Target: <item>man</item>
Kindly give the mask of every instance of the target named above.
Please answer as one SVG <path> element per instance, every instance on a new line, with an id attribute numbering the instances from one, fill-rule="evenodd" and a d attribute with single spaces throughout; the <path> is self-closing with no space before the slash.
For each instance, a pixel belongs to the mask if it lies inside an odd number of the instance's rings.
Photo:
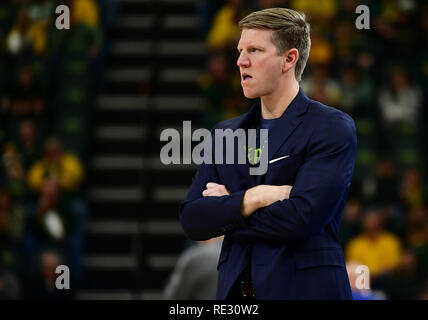
<path id="1" fill-rule="evenodd" d="M 337 235 L 341 214 L 349 192 L 354 166 L 356 147 L 356 134 L 353 120 L 344 113 L 307 98 L 298 85 L 310 51 L 310 31 L 304 15 L 289 9 L 273 8 L 252 13 L 239 22 L 242 32 L 238 45 L 239 57 L 237 61 L 241 74 L 244 95 L 248 98 L 260 97 L 260 101 L 245 114 L 218 124 L 215 128 L 246 128 L 269 129 L 268 142 L 268 169 L 264 175 L 250 175 L 248 169 L 251 165 L 210 164 L 204 163 L 199 166 L 186 200 L 180 207 L 180 219 L 184 230 L 189 237 L 195 240 L 203 240 L 225 234 L 218 264 L 219 275 L 216 299 L 351 299 L 351 292 L 342 250 Z"/>
<path id="2" fill-rule="evenodd" d="M 197 242 L 196 244 L 184 250 L 177 261 L 176 265 L 165 286 L 163 294 L 164 299 L 169 300 L 210 300 L 215 299 L 216 295 L 217 279 L 217 271 L 216 267 L 222 244 L 223 237 L 218 237 L 205 241 Z"/>

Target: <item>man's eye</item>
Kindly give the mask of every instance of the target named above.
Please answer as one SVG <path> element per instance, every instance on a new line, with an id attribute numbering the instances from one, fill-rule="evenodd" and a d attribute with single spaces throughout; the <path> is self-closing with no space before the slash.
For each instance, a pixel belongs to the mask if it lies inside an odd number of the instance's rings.
<path id="1" fill-rule="evenodd" d="M 250 52 L 254 52 L 260 50 L 256 48 L 252 48 L 251 50 L 250 48 Z"/>

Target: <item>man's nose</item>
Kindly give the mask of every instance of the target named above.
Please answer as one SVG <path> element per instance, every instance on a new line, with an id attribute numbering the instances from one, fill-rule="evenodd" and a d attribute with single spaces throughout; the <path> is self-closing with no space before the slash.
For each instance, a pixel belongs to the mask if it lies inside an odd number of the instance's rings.
<path id="1" fill-rule="evenodd" d="M 242 67 L 249 67 L 250 63 L 249 59 L 246 56 L 244 52 L 241 52 L 237 60 L 237 66 Z"/>

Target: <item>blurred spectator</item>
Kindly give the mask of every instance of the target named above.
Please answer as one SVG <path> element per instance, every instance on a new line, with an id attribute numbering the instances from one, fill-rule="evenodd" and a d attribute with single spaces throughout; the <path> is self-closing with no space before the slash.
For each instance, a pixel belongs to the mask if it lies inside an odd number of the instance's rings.
<path id="1" fill-rule="evenodd" d="M 290 4 L 290 0 L 258 0 L 256 1 L 257 5 L 257 10 L 262 10 L 262 9 L 278 7 L 289 7 Z"/>
<path id="2" fill-rule="evenodd" d="M 42 55 L 45 53 L 47 42 L 46 26 L 47 27 L 46 21 L 31 21 L 31 19 L 27 8 L 22 7 L 18 14 L 17 20 L 15 25 L 10 32 L 7 39 L 7 44 L 8 52 L 13 55 L 17 55 L 32 56 L 33 54 Z"/>
<path id="3" fill-rule="evenodd" d="M 428 81 L 428 6 L 424 6 L 422 10 L 420 10 L 420 15 L 419 19 L 420 25 L 420 31 L 415 33 L 419 38 L 417 41 L 418 45 L 420 45 L 419 56 L 420 61 L 419 64 L 419 73 L 421 77 L 420 81 L 424 83 L 424 88 L 425 94 L 427 94 L 428 86 L 427 79 Z"/>
<path id="4" fill-rule="evenodd" d="M 336 27 L 334 29 L 334 40 L 333 38 L 335 56 L 336 56 L 335 62 L 336 66 L 354 65 L 357 55 L 364 51 L 370 51 L 370 41 L 367 36 L 366 32 L 358 32 L 355 26 L 355 9 L 353 13 L 354 17 L 350 20 L 344 20 L 343 17 L 339 18 L 340 20 L 336 23 Z"/>
<path id="5" fill-rule="evenodd" d="M 36 135 L 36 129 L 33 121 L 29 119 L 21 121 L 19 128 L 19 138 L 14 142 L 5 143 L 2 152 L 2 161 L 0 167 L 2 172 L 0 175 L 0 180 L 3 185 L 7 186 L 17 200 L 25 200 L 28 191 L 27 182 L 27 172 L 29 168 L 34 162 L 40 158 L 40 149 L 39 151 Z"/>
<path id="6" fill-rule="evenodd" d="M 346 257 L 347 261 L 359 261 L 369 267 L 371 277 L 375 278 L 385 272 L 390 272 L 398 267 L 401 254 L 401 247 L 400 240 L 395 235 L 383 230 L 382 224 L 378 212 L 372 210 L 366 212 L 362 220 L 363 233 L 350 241 L 346 248 Z"/>
<path id="7" fill-rule="evenodd" d="M 308 60 L 308 64 L 319 65 L 325 66 L 332 62 L 333 56 L 334 55 L 333 48 L 330 42 L 326 39 L 318 32 L 315 30 L 311 30 L 311 51 Z"/>
<path id="8" fill-rule="evenodd" d="M 25 223 L 24 211 L 22 206 L 14 202 L 12 195 L 9 191 L 0 188 L 0 265 L 13 270 L 19 274 L 22 270 L 22 246 L 24 237 Z"/>
<path id="9" fill-rule="evenodd" d="M 98 3 L 93 0 L 74 0 L 72 2 L 71 9 L 72 25 L 85 26 L 87 29 L 87 33 L 91 35 L 92 41 L 90 44 L 88 53 L 90 58 L 95 58 L 101 50 L 102 38 L 102 31 L 100 27 L 100 21 Z M 83 39 L 78 39 L 81 41 Z"/>
<path id="10" fill-rule="evenodd" d="M 80 281 L 81 273 L 81 261 L 83 246 L 83 241 L 86 213 L 85 209 L 80 199 L 68 196 L 62 192 L 59 181 L 55 178 L 50 178 L 45 181 L 39 197 L 36 203 L 28 205 L 28 222 L 26 244 L 26 250 L 27 258 L 30 263 L 34 262 L 34 255 L 41 250 L 48 248 L 55 248 L 64 254 L 68 264 L 72 270 L 73 280 Z"/>
<path id="11" fill-rule="evenodd" d="M 28 175 L 28 183 L 32 191 L 39 194 L 36 204 L 32 204 L 28 209 L 31 227 L 27 239 L 27 254 L 30 260 L 34 260 L 31 252 L 35 252 L 37 247 L 53 244 L 59 246 L 69 260 L 70 267 L 73 271 L 72 275 L 77 283 L 82 279 L 82 267 L 81 262 L 87 213 L 86 205 L 79 194 L 81 184 L 83 177 L 83 168 L 81 162 L 76 156 L 64 152 L 60 141 L 55 138 L 51 138 L 46 141 L 45 153 L 44 157 L 32 166 Z"/>
<path id="12" fill-rule="evenodd" d="M 240 34 L 240 30 L 238 24 L 240 20 L 250 13 L 250 9 L 245 6 L 245 0 L 227 0 L 225 5 L 219 10 L 215 16 L 210 30 L 207 37 L 207 44 L 209 49 L 223 49 L 227 47 L 232 46 L 238 41 Z"/>
<path id="13" fill-rule="evenodd" d="M 28 66 L 24 66 L 19 69 L 18 76 L 17 86 L 13 90 L 11 99 L 11 103 L 12 113 L 17 116 L 27 116 L 38 115 L 44 111 L 45 103 L 43 96 L 42 89 L 36 84 L 32 70 Z"/>
<path id="14" fill-rule="evenodd" d="M 24 119 L 19 125 L 19 140 L 15 142 L 17 149 L 21 156 L 23 166 L 26 171 L 29 170 L 30 166 L 42 157 L 42 151 L 40 148 L 37 129 L 35 123 L 30 119 Z"/>
<path id="15" fill-rule="evenodd" d="M 396 202 L 398 198 L 399 185 L 397 169 L 395 164 L 390 160 L 385 159 L 381 159 L 376 165 L 377 187 L 376 194 L 377 192 L 377 201 L 383 204 L 390 204 Z"/>
<path id="16" fill-rule="evenodd" d="M 379 46 L 391 51 L 386 54 L 397 59 L 401 59 L 402 55 L 414 51 L 420 47 L 415 42 L 415 34 L 414 29 L 417 28 L 416 24 L 417 20 L 415 16 L 417 13 L 417 1 L 413 0 L 399 1 L 387 1 L 383 0 L 374 2 L 373 8 L 375 13 L 375 17 L 373 20 L 374 31 L 380 35 L 379 39 L 381 42 Z M 376 6 L 380 6 L 380 10 L 377 13 Z"/>
<path id="17" fill-rule="evenodd" d="M 356 7 L 360 4 L 359 1 L 355 0 L 343 0 L 338 2 L 338 14 L 337 18 L 339 19 L 346 20 L 354 20 L 355 16 L 355 11 Z"/>
<path id="18" fill-rule="evenodd" d="M 58 290 L 55 284 L 58 274 L 55 273 L 57 266 L 62 265 L 62 259 L 58 253 L 52 250 L 45 250 L 40 254 L 38 262 L 34 272 L 32 281 L 26 288 L 25 293 L 26 299 L 49 300 L 67 300 L 73 298 L 73 292 L 71 289 L 71 285 L 69 290 Z"/>
<path id="19" fill-rule="evenodd" d="M 21 293 L 21 284 L 17 276 L 10 271 L 3 268 L 0 262 L 0 300 L 16 300 L 22 298 Z"/>
<path id="20" fill-rule="evenodd" d="M 406 229 L 406 236 L 407 244 L 413 248 L 419 247 L 425 243 L 424 235 L 424 231 L 425 225 L 428 219 L 427 211 L 426 207 L 418 207 L 420 208 L 415 208 L 410 211 L 409 214 L 408 220 L 405 227 Z"/>
<path id="21" fill-rule="evenodd" d="M 421 93 L 419 87 L 410 83 L 408 77 L 408 75 L 404 69 L 396 66 L 391 73 L 389 85 L 381 90 L 379 94 L 378 99 L 383 121 L 386 127 L 401 121 L 416 125 L 421 107 L 422 107 Z"/>
<path id="22" fill-rule="evenodd" d="M 24 218 L 22 210 L 19 206 L 14 205 L 12 196 L 10 192 L 4 189 L 0 189 L 0 238 L 3 239 L 1 242 L 3 244 L 7 243 L 11 240 L 19 240 L 22 238 L 24 225 Z"/>
<path id="23" fill-rule="evenodd" d="M 103 31 L 101 27 L 100 14 L 97 0 L 64 0 L 62 4 L 66 5 L 70 8 L 71 28 L 66 32 L 54 28 L 50 29 L 51 63 L 55 65 L 60 62 L 65 63 L 62 61 L 65 57 L 82 58 L 96 59 L 102 49 L 103 41 Z"/>
<path id="24" fill-rule="evenodd" d="M 339 235 L 342 245 L 345 246 L 348 242 L 359 234 L 360 234 L 360 228 L 362 213 L 362 209 L 361 205 L 358 200 L 354 199 L 350 199 L 346 204 L 341 222 L 339 230 Z"/>
<path id="25" fill-rule="evenodd" d="M 42 190 L 45 181 L 51 178 L 57 178 L 62 191 L 68 191 L 70 192 L 77 191 L 83 179 L 83 168 L 81 162 L 76 156 L 64 152 L 62 144 L 57 138 L 51 138 L 47 140 L 45 147 L 45 153 L 43 158 L 35 163 L 31 168 L 28 175 L 28 184 L 32 191 L 39 192 Z"/>
<path id="26" fill-rule="evenodd" d="M 301 86 L 305 93 L 313 99 L 317 100 L 328 105 L 337 106 L 340 100 L 340 88 L 338 82 L 332 78 L 329 77 L 326 68 L 321 66 L 314 66 L 313 70 L 309 76 L 302 78 Z"/>
<path id="27" fill-rule="evenodd" d="M 368 289 L 360 288 L 358 287 L 357 283 L 361 274 L 357 272 L 359 266 L 364 264 L 355 261 L 351 261 L 346 263 L 346 267 L 348 274 L 349 279 L 352 292 L 352 300 L 384 300 L 383 296 L 377 293 L 374 293 L 371 289 L 369 284 Z"/>
<path id="28" fill-rule="evenodd" d="M 199 26 L 198 31 L 202 39 L 206 37 L 211 27 L 214 17 L 219 9 L 225 4 L 225 0 L 200 0 L 195 3 L 198 13 L 198 22 Z"/>
<path id="29" fill-rule="evenodd" d="M 27 7 L 29 16 L 33 22 L 38 21 L 45 23 L 48 23 L 52 17 L 52 15 L 55 9 L 55 1 L 51 0 L 37 0 L 35 1 L 28 1 Z"/>
<path id="30" fill-rule="evenodd" d="M 338 107 L 343 111 L 349 114 L 354 117 L 361 115 L 365 108 L 369 105 L 372 98 L 373 92 L 373 83 L 369 77 L 360 75 L 355 67 L 350 66 L 344 69 L 341 74 L 340 91 L 340 101 Z"/>
<path id="31" fill-rule="evenodd" d="M 409 169 L 404 173 L 400 188 L 400 196 L 402 201 L 410 211 L 421 207 L 424 203 L 424 197 L 426 196 L 424 192 L 424 187 L 422 183 L 422 179 L 421 174 L 417 169 Z"/>
<path id="32" fill-rule="evenodd" d="M 400 264 L 398 268 L 391 273 L 383 274 L 373 281 L 373 288 L 377 288 L 385 292 L 388 298 L 392 300 L 415 300 L 422 294 L 425 288 L 425 283 L 426 279 L 419 271 L 415 254 L 411 249 L 406 249 L 401 256 Z"/>
<path id="33" fill-rule="evenodd" d="M 72 220 L 73 220 L 69 207 L 61 196 L 58 181 L 54 178 L 45 181 L 38 201 L 36 210 L 33 217 L 34 221 L 30 221 L 30 224 L 33 224 L 34 230 L 40 237 L 47 238 L 57 241 L 60 241 L 64 239 L 66 234 L 66 229 L 72 228 L 73 224 Z"/>
<path id="34" fill-rule="evenodd" d="M 214 300 L 216 296 L 217 284 L 217 266 L 222 243 L 223 237 L 217 237 L 197 244 L 185 250 L 181 255 L 164 289 L 164 299 L 171 300 Z"/>
<path id="35" fill-rule="evenodd" d="M 2 183 L 11 191 L 12 195 L 16 198 L 24 198 L 27 193 L 26 172 L 20 155 L 16 147 L 13 143 L 6 143 L 3 150 L 1 167 L 2 171 Z"/>
<path id="36" fill-rule="evenodd" d="M 390 202 L 379 208 L 379 215 L 383 225 L 384 229 L 392 233 L 396 236 L 400 238 L 400 243 L 407 246 L 407 241 L 405 240 L 406 234 L 406 222 L 408 218 L 408 214 L 406 210 L 401 205 L 394 202 Z"/>
<path id="37" fill-rule="evenodd" d="M 321 0 L 317 1 L 307 0 L 292 0 L 289 8 L 299 11 L 304 12 L 311 17 L 311 21 L 315 24 L 327 23 L 327 22 L 335 17 L 337 13 L 338 7 L 338 2 L 334 0 Z"/>
<path id="38" fill-rule="evenodd" d="M 205 125 L 210 128 L 216 123 L 222 120 L 237 116 L 242 109 L 243 102 L 236 101 L 238 97 L 242 96 L 240 85 L 240 75 L 231 72 L 227 53 L 218 51 L 210 55 L 208 62 L 208 69 L 206 73 L 200 76 L 198 80 L 198 84 L 202 94 L 205 99 L 206 107 L 206 118 Z"/>
<path id="39" fill-rule="evenodd" d="M 73 20 L 74 24 L 84 24 L 93 27 L 99 24 L 99 16 L 98 1 L 90 0 L 74 0 L 70 6 L 71 10 L 70 14 Z"/>

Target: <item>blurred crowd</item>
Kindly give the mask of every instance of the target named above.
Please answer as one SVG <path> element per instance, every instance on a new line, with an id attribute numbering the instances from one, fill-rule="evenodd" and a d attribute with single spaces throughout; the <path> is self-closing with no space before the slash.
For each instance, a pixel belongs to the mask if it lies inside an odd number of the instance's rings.
<path id="1" fill-rule="evenodd" d="M 237 0 L 217 1 L 205 0 L 199 2 L 200 29 L 207 48 L 206 67 L 198 82 L 207 112 L 204 121 L 205 126 L 210 128 L 219 121 L 242 114 L 255 102 L 244 98 L 240 84 L 240 75 L 236 63 L 238 54 L 236 48 L 240 33 L 238 22 L 250 12 L 270 7 L 285 7 L 306 13 L 311 25 L 312 46 L 310 56 L 300 86 L 309 97 L 344 111 L 353 117 L 357 128 L 358 146 L 355 171 L 349 200 L 343 213 L 340 236 L 349 268 L 348 273 L 356 265 L 368 265 L 370 272 L 370 289 L 361 291 L 353 285 L 355 298 L 392 299 L 428 299 L 428 227 L 426 169 L 427 150 L 423 140 L 427 133 L 423 125 L 427 119 L 426 106 L 428 94 L 428 5 L 416 0 L 369 0 L 365 1 L 349 0 L 258 0 L 251 1 Z M 355 23 L 358 16 L 355 12 L 356 7 L 362 4 L 367 5 L 370 11 L 370 29 L 357 30 Z"/>
<path id="2" fill-rule="evenodd" d="M 94 0 L 16 0 L 0 2 L 0 121 L 0 299 L 34 298 L 39 299 L 73 298 L 74 291 L 82 281 L 82 257 L 87 206 L 83 198 L 85 171 L 88 112 L 92 97 L 92 76 L 97 70 L 103 47 L 103 31 L 110 20 L 109 1 L 103 1 L 102 7 Z M 59 4 L 69 6 L 71 19 L 71 29 L 58 31 L 54 22 L 59 15 L 54 12 Z M 70 271 L 71 290 L 56 290 L 56 267 L 61 264 L 68 266 Z"/>

